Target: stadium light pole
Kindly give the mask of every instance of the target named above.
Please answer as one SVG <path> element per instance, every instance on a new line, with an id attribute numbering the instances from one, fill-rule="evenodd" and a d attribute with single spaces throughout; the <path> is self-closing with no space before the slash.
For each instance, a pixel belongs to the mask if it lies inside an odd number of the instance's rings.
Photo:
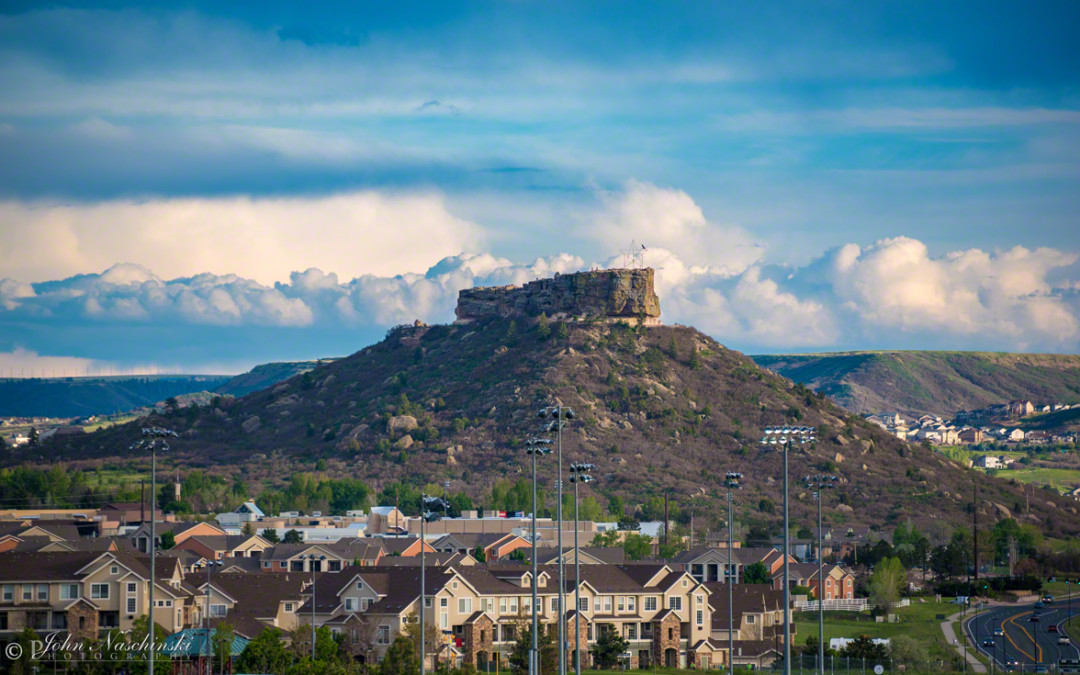
<path id="1" fill-rule="evenodd" d="M 542 456 L 551 453 L 551 439 L 533 437 L 525 441 L 526 453 L 531 456 L 532 474 L 531 555 L 532 561 L 532 578 L 531 582 L 532 602 L 532 626 L 531 647 L 529 661 L 529 675 L 537 675 L 539 671 L 538 630 L 538 614 L 536 610 L 537 598 L 537 575 L 538 571 L 537 550 L 536 516 L 537 512 L 537 476 L 536 472 L 537 456 Z"/>
<path id="2" fill-rule="evenodd" d="M 728 520 L 728 541 L 726 573 L 726 581 L 728 588 L 728 644 L 729 648 L 728 657 L 728 669 L 729 675 L 734 675 L 733 625 L 733 587 L 737 576 L 733 562 L 733 491 L 741 488 L 741 480 L 744 475 L 740 472 L 727 472 L 725 479 L 727 490 Z"/>
<path id="3" fill-rule="evenodd" d="M 789 478 L 788 457 L 790 446 L 796 443 L 802 445 L 815 440 L 814 429 L 809 427 L 767 427 L 761 441 L 762 447 L 779 446 L 783 454 L 783 588 L 784 614 L 784 675 L 791 675 L 790 591 L 789 552 L 790 543 L 789 522 Z"/>
<path id="4" fill-rule="evenodd" d="M 149 541 L 150 571 L 148 600 L 149 604 L 148 615 L 148 642 L 149 646 L 148 663 L 148 674 L 153 675 L 155 655 L 154 632 L 155 621 L 154 616 L 155 557 L 156 551 L 155 533 L 156 511 L 156 455 L 159 444 L 164 452 L 169 450 L 168 438 L 179 438 L 178 434 L 172 430 L 159 427 L 148 427 L 141 430 L 143 439 L 132 445 L 130 449 L 137 449 L 150 448 L 152 455 L 151 480 L 150 526 Z"/>
<path id="5" fill-rule="evenodd" d="M 315 663 L 316 653 L 316 614 L 315 575 L 315 562 L 326 560 L 326 555 L 310 554 L 306 556 L 301 556 L 302 559 L 306 557 L 309 562 L 309 570 L 311 574 L 311 583 L 312 595 L 311 599 L 312 611 L 311 619 L 312 655 L 312 663 Z"/>
<path id="6" fill-rule="evenodd" d="M 442 510 L 444 514 L 448 512 L 448 503 L 446 499 L 437 497 L 430 497 L 422 493 L 421 497 L 420 508 L 421 531 L 420 535 L 421 591 L 419 618 L 420 636 L 420 675 L 426 675 L 426 624 L 425 620 L 426 592 L 426 570 L 424 553 L 425 549 L 425 523 L 429 520 L 433 521 L 439 518 L 433 509 L 437 508 Z"/>
<path id="7" fill-rule="evenodd" d="M 574 628 L 575 652 L 574 656 L 575 666 L 575 675 L 581 675 L 580 624 L 581 620 L 580 599 L 580 558 L 578 548 L 579 512 L 578 484 L 591 482 L 595 479 L 589 473 L 597 467 L 588 463 L 575 463 L 570 466 L 571 475 L 569 479 L 574 485 L 574 520 L 575 524 L 574 539 L 575 563 L 575 617 Z"/>
<path id="8" fill-rule="evenodd" d="M 576 418 L 575 412 L 570 408 L 561 404 L 541 409 L 538 414 L 539 418 L 552 420 L 546 427 L 547 432 L 553 431 L 557 433 L 557 461 L 558 467 L 557 500 L 557 519 L 558 523 L 557 542 L 557 547 L 559 551 L 558 564 L 558 605 L 559 613 L 558 618 L 559 658 L 558 671 L 559 675 L 566 675 L 566 648 L 564 560 L 562 537 L 563 522 L 562 505 L 563 498 L 562 491 L 562 430 L 569 420 Z"/>
<path id="9" fill-rule="evenodd" d="M 804 478 L 807 488 L 813 490 L 813 497 L 817 503 L 817 548 L 818 570 L 818 625 L 819 630 L 818 661 L 818 675 L 824 675 L 824 620 L 824 611 L 823 607 L 825 582 L 823 576 L 822 543 L 823 538 L 822 529 L 822 504 L 823 496 L 821 490 L 826 489 L 832 489 L 839 480 L 839 476 L 831 475 L 817 475 Z"/>
<path id="10" fill-rule="evenodd" d="M 206 567 L 207 575 L 206 608 L 204 619 L 204 634 L 208 651 L 207 670 L 208 675 L 212 672 L 212 659 L 213 655 L 210 646 L 209 617 L 210 615 L 211 590 L 211 574 L 213 566 L 220 566 L 222 562 L 209 560 L 204 560 L 198 567 Z"/>

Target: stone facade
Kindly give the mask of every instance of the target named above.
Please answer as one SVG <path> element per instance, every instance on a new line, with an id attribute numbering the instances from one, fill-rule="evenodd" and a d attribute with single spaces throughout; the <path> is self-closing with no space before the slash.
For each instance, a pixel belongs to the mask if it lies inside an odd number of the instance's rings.
<path id="1" fill-rule="evenodd" d="M 588 637 L 589 629 L 589 622 L 587 618 L 581 616 L 576 610 L 567 614 L 566 623 L 566 629 L 568 645 L 567 656 L 567 667 L 569 671 L 574 668 L 573 653 L 579 643 L 582 653 L 582 669 L 591 668 L 591 661 L 590 642 Z M 575 625 L 578 631 L 576 642 L 575 640 Z M 573 602 L 572 596 L 569 601 Z"/>
<path id="2" fill-rule="evenodd" d="M 460 291 L 456 311 L 457 323 L 466 323 L 474 320 L 501 317 L 546 315 L 551 318 L 566 320 L 593 318 L 606 319 L 640 319 L 648 325 L 658 324 L 660 313 L 659 299 L 654 290 L 654 269 L 646 268 L 601 270 L 562 275 L 527 283 L 522 286 L 480 287 Z"/>
<path id="3" fill-rule="evenodd" d="M 679 617 L 673 612 L 669 610 L 664 612 L 653 620 L 652 655 L 653 660 L 656 665 L 666 667 L 681 667 L 680 661 L 681 641 L 681 623 Z M 668 651 L 674 649 L 675 664 L 669 663 Z"/>
<path id="4" fill-rule="evenodd" d="M 463 627 L 462 652 L 462 660 L 464 664 L 470 664 L 477 668 L 484 664 L 477 658 L 482 652 L 484 657 L 482 661 L 486 663 L 493 660 L 493 644 L 495 625 L 491 618 L 486 614 L 480 614 L 474 619 L 465 623 Z"/>
<path id="5" fill-rule="evenodd" d="M 98 634 L 98 612 L 89 602 L 79 601 L 71 605 L 66 612 L 67 631 L 72 638 L 80 640 L 95 639 Z"/>

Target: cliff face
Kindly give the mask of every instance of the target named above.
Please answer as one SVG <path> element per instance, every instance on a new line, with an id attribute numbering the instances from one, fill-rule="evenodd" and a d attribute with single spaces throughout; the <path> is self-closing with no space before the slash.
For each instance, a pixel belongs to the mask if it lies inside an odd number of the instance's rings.
<path id="1" fill-rule="evenodd" d="M 640 318 L 648 325 L 658 325 L 660 313 L 659 299 L 654 290 L 654 269 L 619 269 L 592 271 L 558 276 L 526 283 L 522 286 L 480 287 L 460 291 L 456 310 L 457 322 L 463 323 L 478 319 L 518 316 L 536 316 L 543 313 L 553 318 L 568 319 L 591 317 L 632 319 Z"/>

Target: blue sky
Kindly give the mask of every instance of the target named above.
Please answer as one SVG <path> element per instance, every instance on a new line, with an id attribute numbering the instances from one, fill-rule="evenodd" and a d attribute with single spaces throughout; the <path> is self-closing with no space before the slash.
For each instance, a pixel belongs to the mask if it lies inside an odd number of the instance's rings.
<path id="1" fill-rule="evenodd" d="M 1076 352 L 1080 347 L 1080 46 L 1080 7 L 1074 3 L 690 3 L 560 2 L 275 4 L 13 3 L 0 10 L 0 224 L 8 244 L 0 254 L 0 368 L 168 368 L 233 370 L 266 360 L 348 353 L 377 338 L 388 325 L 413 318 L 449 320 L 458 288 L 615 263 L 631 239 L 650 245 L 648 263 L 658 267 L 666 319 L 699 326 L 729 346 L 752 352 L 873 348 L 956 348 Z"/>

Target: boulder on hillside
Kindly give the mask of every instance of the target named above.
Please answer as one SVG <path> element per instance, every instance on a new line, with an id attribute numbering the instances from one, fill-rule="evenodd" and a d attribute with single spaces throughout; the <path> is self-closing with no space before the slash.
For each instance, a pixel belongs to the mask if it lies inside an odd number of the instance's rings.
<path id="1" fill-rule="evenodd" d="M 412 447 L 414 443 L 414 439 L 410 435 L 406 434 L 399 439 L 395 442 L 394 447 L 399 450 L 406 450 Z"/>
<path id="2" fill-rule="evenodd" d="M 393 433 L 400 431 L 404 432 L 408 432 L 418 427 L 418 422 L 416 418 L 410 415 L 401 415 L 392 417 L 388 420 L 387 425 L 388 432 Z"/>
<path id="3" fill-rule="evenodd" d="M 247 434 L 251 434 L 257 431 L 261 426 L 261 420 L 259 416 L 255 415 L 245 420 L 241 425 L 242 430 Z"/>

